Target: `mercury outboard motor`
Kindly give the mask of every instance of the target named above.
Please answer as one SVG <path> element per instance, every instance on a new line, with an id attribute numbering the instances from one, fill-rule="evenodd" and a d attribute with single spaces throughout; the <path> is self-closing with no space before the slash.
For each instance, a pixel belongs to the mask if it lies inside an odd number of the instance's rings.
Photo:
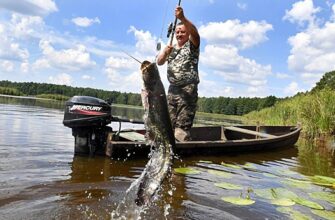
<path id="1" fill-rule="evenodd" d="M 105 126 L 112 122 L 111 105 L 104 101 L 104 100 L 93 97 L 85 96 L 74 96 L 66 102 L 63 124 L 68 127 L 72 129 L 72 134 L 75 139 L 75 154 L 88 154 L 92 155 L 102 153 L 105 148 L 108 132 L 112 131 L 112 127 Z"/>

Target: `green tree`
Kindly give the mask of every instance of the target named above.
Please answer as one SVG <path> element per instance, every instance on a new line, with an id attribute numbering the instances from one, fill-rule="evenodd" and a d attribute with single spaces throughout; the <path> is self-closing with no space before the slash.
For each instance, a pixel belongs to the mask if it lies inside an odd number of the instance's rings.
<path id="1" fill-rule="evenodd" d="M 323 89 L 328 88 L 332 90 L 335 90 L 335 71 L 333 71 L 325 73 L 321 79 L 311 91 L 312 92 L 319 91 Z"/>

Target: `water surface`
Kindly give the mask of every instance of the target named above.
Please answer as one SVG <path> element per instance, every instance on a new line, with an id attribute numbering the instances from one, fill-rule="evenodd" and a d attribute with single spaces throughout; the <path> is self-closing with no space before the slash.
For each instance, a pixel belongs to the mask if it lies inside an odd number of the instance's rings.
<path id="1" fill-rule="evenodd" d="M 147 158 L 116 161 L 106 157 L 84 157 L 74 156 L 74 141 L 70 129 L 63 126 L 63 103 L 38 100 L 8 98 L 0 97 L 0 219 L 109 219 L 112 212 L 123 197 L 127 188 L 141 173 L 148 159 Z M 153 208 L 149 208 L 143 215 L 143 219 L 288 219 L 293 217 L 289 214 L 278 211 L 278 206 L 270 204 L 269 200 L 257 196 L 252 190 L 281 187 L 311 201 L 317 202 L 329 211 L 334 211 L 335 205 L 331 202 L 310 197 L 309 192 L 327 192 L 334 193 L 334 188 L 310 183 L 307 188 L 303 188 L 287 184 L 291 179 L 308 180 L 310 176 L 318 175 L 334 177 L 334 157 L 327 148 L 317 148 L 310 144 L 300 141 L 297 146 L 278 151 L 248 154 L 220 155 L 213 157 L 192 157 L 175 159 L 174 167 L 189 167 L 201 172 L 195 175 L 174 173 L 163 186 Z M 244 197 L 248 194 L 256 202 L 251 206 L 240 206 L 225 202 L 221 198 L 227 196 L 240 196 Z M 141 119 L 141 113 L 135 110 L 114 108 L 113 114 L 136 119 Z M 290 208 L 312 219 L 323 219 L 313 213 L 311 208 L 297 204 Z M 241 186 L 240 190 L 229 190 L 217 187 L 215 183 L 225 182 Z M 123 123 L 121 128 L 137 128 L 142 125 Z M 217 171 L 229 173 L 229 177 L 215 173 Z M 114 129 L 118 128 L 118 123 L 111 123 Z"/>

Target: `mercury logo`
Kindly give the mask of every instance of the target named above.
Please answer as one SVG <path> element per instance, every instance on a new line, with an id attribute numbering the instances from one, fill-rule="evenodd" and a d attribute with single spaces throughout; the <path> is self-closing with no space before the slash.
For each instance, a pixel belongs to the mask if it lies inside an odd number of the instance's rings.
<path id="1" fill-rule="evenodd" d="M 102 108 L 103 107 L 93 106 L 77 105 L 73 105 L 70 109 L 70 111 L 80 110 L 93 111 L 100 111 Z"/>

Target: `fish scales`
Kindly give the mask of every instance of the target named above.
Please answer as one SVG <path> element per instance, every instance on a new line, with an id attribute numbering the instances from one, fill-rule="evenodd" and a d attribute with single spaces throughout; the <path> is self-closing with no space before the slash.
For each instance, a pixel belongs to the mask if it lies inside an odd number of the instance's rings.
<path id="1" fill-rule="evenodd" d="M 147 144 L 151 145 L 152 149 L 150 153 L 150 158 L 139 178 L 136 179 L 127 190 L 125 196 L 111 215 L 112 219 L 140 219 L 140 216 L 143 211 L 150 202 L 159 189 L 162 183 L 169 173 L 173 160 L 173 151 L 175 147 L 175 140 L 172 127 L 167 105 L 167 101 L 164 88 L 160 78 L 158 69 L 156 64 L 145 60 L 141 65 L 142 76 L 143 80 L 143 88 L 141 94 L 142 102 L 145 111 L 144 115 L 144 119 L 146 131 L 146 138 Z"/>
<path id="2" fill-rule="evenodd" d="M 146 137 L 147 143 L 153 147 L 150 158 L 141 176 L 141 180 L 136 200 L 135 199 L 136 204 L 140 206 L 148 204 L 153 196 L 159 188 L 161 184 L 169 172 L 173 159 L 173 150 L 175 147 L 175 139 L 167 105 L 167 101 L 164 87 L 161 81 L 157 65 L 148 61 L 144 61 L 141 66 L 142 75 L 144 87 L 141 94 L 142 98 L 142 102 L 145 110 L 144 119 L 146 131 Z"/>

